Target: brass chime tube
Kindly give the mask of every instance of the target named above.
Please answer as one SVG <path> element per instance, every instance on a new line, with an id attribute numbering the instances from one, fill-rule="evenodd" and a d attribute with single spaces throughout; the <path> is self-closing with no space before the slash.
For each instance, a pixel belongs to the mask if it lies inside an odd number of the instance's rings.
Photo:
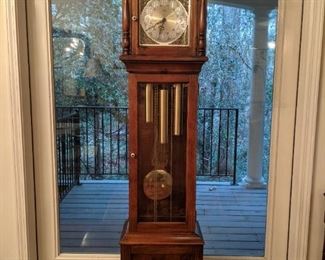
<path id="1" fill-rule="evenodd" d="M 160 92 L 160 143 L 162 144 L 166 144 L 168 141 L 168 90 L 164 89 L 161 89 Z"/>
<path id="2" fill-rule="evenodd" d="M 176 137 L 177 136 L 181 135 L 181 116 L 182 98 L 182 85 L 180 84 L 174 84 L 174 126 L 173 133 Z"/>
<path id="3" fill-rule="evenodd" d="M 145 87 L 146 95 L 146 123 L 152 123 L 153 121 L 153 84 L 146 84 L 146 89 Z"/>

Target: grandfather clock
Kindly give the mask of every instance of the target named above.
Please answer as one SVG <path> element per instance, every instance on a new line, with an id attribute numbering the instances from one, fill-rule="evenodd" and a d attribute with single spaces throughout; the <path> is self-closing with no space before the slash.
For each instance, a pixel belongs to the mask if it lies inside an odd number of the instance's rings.
<path id="1" fill-rule="evenodd" d="M 206 0 L 123 0 L 123 53 L 120 58 L 125 64 L 128 72 L 129 98 L 129 149 L 130 153 L 129 194 L 129 218 L 126 222 L 120 241 L 122 260 L 177 259 L 202 259 L 204 243 L 196 217 L 195 205 L 196 191 L 196 140 L 198 76 L 202 66 L 207 59 L 205 55 Z"/>

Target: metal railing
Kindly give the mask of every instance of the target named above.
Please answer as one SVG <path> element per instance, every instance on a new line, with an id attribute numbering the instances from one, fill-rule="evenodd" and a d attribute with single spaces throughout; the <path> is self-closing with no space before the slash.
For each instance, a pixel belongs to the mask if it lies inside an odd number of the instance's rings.
<path id="1" fill-rule="evenodd" d="M 197 147 L 197 176 L 203 176 L 210 180 L 218 179 L 221 181 L 228 181 L 232 178 L 232 184 L 236 184 L 237 139 L 238 127 L 238 119 L 239 113 L 238 109 L 201 108 L 198 109 L 198 133 L 197 138 L 198 142 Z"/>
<path id="2" fill-rule="evenodd" d="M 64 115 L 77 111 L 79 118 L 79 138 L 74 139 L 80 144 L 79 169 L 81 179 L 120 179 L 122 178 L 127 179 L 128 169 L 128 107 L 81 106 L 78 107 L 57 107 L 57 117 L 59 118 Z M 231 181 L 234 185 L 236 182 L 236 167 L 237 145 L 238 117 L 238 109 L 198 108 L 198 134 L 197 157 L 197 174 L 199 178 L 224 181 Z M 59 167 L 61 167 L 59 159 Z"/>
<path id="3" fill-rule="evenodd" d="M 57 155 L 57 174 L 58 187 L 59 199 L 62 200 L 65 196 L 75 185 L 79 184 L 80 164 L 80 131 L 79 124 L 80 118 L 78 110 L 72 110 L 67 111 L 61 111 L 58 118 L 57 122 L 56 131 Z"/>

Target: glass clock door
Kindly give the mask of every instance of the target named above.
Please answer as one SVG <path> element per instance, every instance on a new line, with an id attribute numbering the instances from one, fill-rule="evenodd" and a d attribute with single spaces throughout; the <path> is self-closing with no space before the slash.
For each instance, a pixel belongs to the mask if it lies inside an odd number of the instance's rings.
<path id="1" fill-rule="evenodd" d="M 187 137 L 186 125 L 187 113 L 186 109 L 187 97 L 187 85 L 179 83 L 162 84 L 142 83 L 138 86 L 138 141 L 139 145 L 138 156 L 138 222 L 185 222 L 186 196 L 185 190 L 186 178 L 186 135 Z"/>

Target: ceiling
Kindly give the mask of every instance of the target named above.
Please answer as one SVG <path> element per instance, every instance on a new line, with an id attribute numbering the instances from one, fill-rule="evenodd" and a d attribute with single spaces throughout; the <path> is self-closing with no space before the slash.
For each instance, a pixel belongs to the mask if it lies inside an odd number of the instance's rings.
<path id="1" fill-rule="evenodd" d="M 257 9 L 264 9 L 271 10 L 276 8 L 278 4 L 278 0 L 209 0 L 209 3 L 215 3 L 217 4 L 229 6 L 241 8 L 256 10 Z"/>

